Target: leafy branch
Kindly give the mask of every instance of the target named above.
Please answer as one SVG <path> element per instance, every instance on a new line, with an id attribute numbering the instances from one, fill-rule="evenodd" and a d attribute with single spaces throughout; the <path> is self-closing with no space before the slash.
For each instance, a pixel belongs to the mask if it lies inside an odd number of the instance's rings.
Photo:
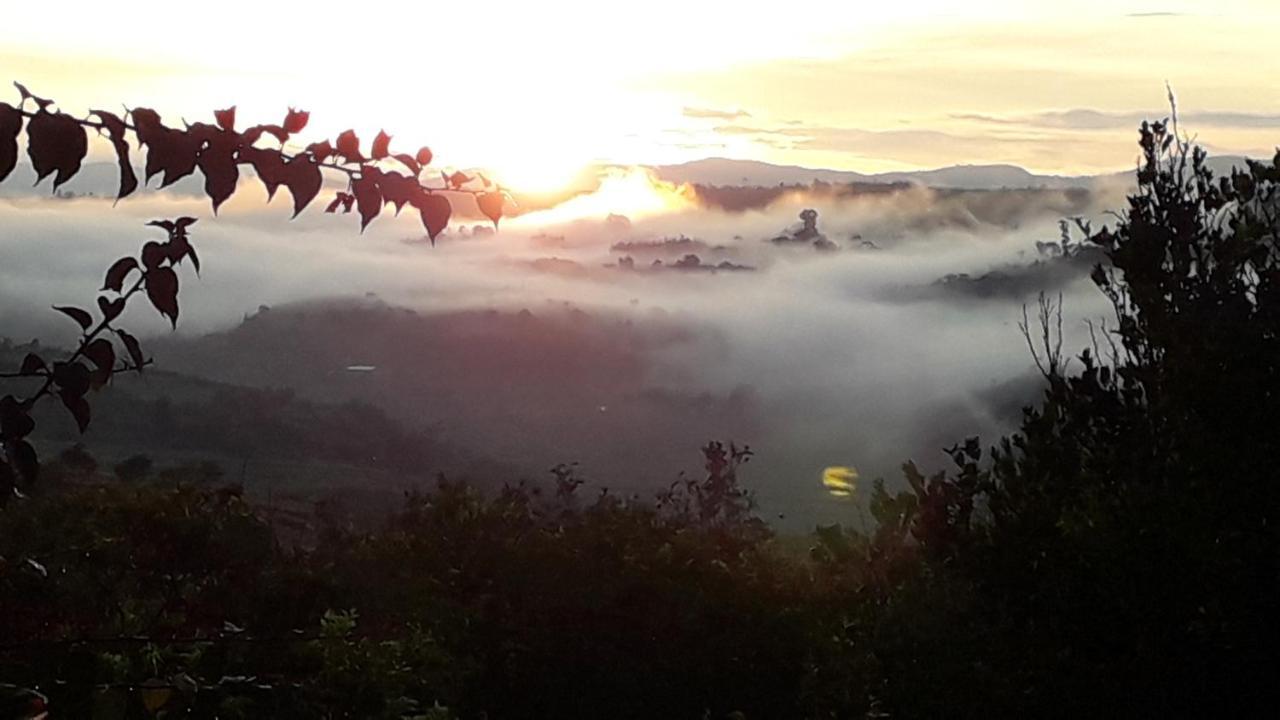
<path id="1" fill-rule="evenodd" d="M 179 315 L 177 267 L 186 260 L 199 272 L 199 258 L 189 240 L 188 228 L 197 219 L 183 216 L 176 220 L 154 221 L 148 224 L 163 229 L 169 235 L 166 242 L 146 242 L 138 258 L 124 257 L 114 262 L 107 271 L 97 303 L 100 319 L 96 321 L 90 311 L 74 306 L 58 306 L 54 309 L 76 322 L 83 332 L 76 348 L 64 359 L 52 362 L 34 353 L 27 353 L 18 371 L 0 374 L 0 378 L 39 378 L 44 380 L 35 392 L 24 398 L 7 395 L 0 399 L 0 440 L 3 444 L 4 460 L 0 462 L 0 506 L 12 495 L 37 482 L 40 467 L 37 454 L 27 438 L 36 429 L 32 412 L 39 400 L 56 395 L 75 420 L 81 433 L 89 427 L 91 411 L 86 395 L 107 385 L 115 374 L 132 371 L 140 372 L 153 362 L 145 357 L 138 341 L 132 334 L 114 325 L 132 297 L 144 292 L 152 306 L 175 326 Z M 126 291 L 126 283 L 135 272 L 137 276 Z M 119 354 L 113 336 L 124 349 Z"/>
<path id="2" fill-rule="evenodd" d="M 28 154 L 39 182 L 54 174 L 54 190 L 77 174 L 88 151 L 88 129 L 107 136 L 116 152 L 120 174 L 117 202 L 136 191 L 139 185 L 130 154 L 130 135 L 146 152 L 143 186 L 158 174 L 162 188 L 200 170 L 214 213 L 237 189 L 241 166 L 251 166 L 266 188 L 269 200 L 282 185 L 291 192 L 295 218 L 316 198 L 323 185 L 322 169 L 342 173 L 347 177 L 347 190 L 337 192 L 324 212 L 359 212 L 362 231 L 390 203 L 398 216 L 406 204 L 417 210 L 432 243 L 448 224 L 453 209 L 445 194 L 471 195 L 482 213 L 497 225 L 511 196 L 481 173 L 440 173 L 442 186 L 425 185 L 423 177 L 434 157 L 430 148 L 422 147 L 413 154 L 392 151 L 392 136 L 381 130 L 365 153 L 354 129 L 342 132 L 336 139 L 310 143 L 301 152 L 286 152 L 285 146 L 308 125 L 310 113 L 290 108 L 281 124 L 261 124 L 237 131 L 235 106 L 214 112 L 214 124 L 196 122 L 181 129 L 165 126 L 156 110 L 140 107 L 125 110 L 123 115 L 95 109 L 82 119 L 54 109 L 54 101 L 32 94 L 24 85 L 14 82 L 22 98 L 17 107 L 0 102 L 0 182 L 15 168 L 18 156 L 17 138 L 26 124 Z"/>

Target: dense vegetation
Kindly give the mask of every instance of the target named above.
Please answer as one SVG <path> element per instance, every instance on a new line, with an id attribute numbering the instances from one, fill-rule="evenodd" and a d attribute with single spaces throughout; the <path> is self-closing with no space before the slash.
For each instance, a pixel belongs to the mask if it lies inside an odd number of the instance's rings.
<path id="1" fill-rule="evenodd" d="M 1072 363 L 1062 353 L 1050 301 L 1026 331 L 1047 387 L 1016 433 L 985 449 L 975 437 L 950 450 L 956 470 L 925 478 L 908 462 L 901 494 L 876 483 L 866 500 L 876 525 L 870 531 L 820 527 L 803 555 L 772 536 L 737 480 L 750 452 L 713 443 L 705 447 L 706 476 L 677 483 L 654 499 L 585 493 L 570 467 L 557 467 L 548 483 L 521 483 L 488 495 L 442 478 L 431 492 L 414 493 L 378 528 L 359 527 L 320 507 L 307 525 L 282 532 L 270 514 L 201 469 L 108 477 L 81 451 L 47 463 L 41 484 L 0 511 L 0 669 L 15 714 L 38 712 L 42 692 L 58 717 L 694 718 L 1253 716 L 1280 700 L 1274 681 L 1280 584 L 1277 341 L 1280 316 L 1280 157 L 1219 179 L 1163 124 L 1143 125 L 1138 188 L 1113 227 L 1087 233 L 1087 243 L 1106 255 L 1093 277 L 1116 314 Z"/>

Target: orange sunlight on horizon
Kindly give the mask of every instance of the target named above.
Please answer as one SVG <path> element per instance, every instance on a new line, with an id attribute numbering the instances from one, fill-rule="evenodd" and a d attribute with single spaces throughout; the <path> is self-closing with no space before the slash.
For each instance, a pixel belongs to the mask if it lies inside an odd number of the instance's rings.
<path id="1" fill-rule="evenodd" d="M 601 178 L 599 187 L 594 191 L 574 197 L 551 208 L 532 212 L 513 218 L 511 224 L 518 227 L 539 227 L 563 224 L 585 219 L 602 219 L 612 214 L 624 216 L 632 220 L 694 206 L 693 189 L 660 180 L 644 168 L 628 167 L 607 170 Z"/>

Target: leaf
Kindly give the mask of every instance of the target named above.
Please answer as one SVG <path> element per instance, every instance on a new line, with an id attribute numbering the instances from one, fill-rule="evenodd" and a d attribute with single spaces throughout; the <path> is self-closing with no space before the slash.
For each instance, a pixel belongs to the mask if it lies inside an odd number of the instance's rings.
<path id="1" fill-rule="evenodd" d="M 71 116 L 61 113 L 50 113 L 42 111 L 30 120 L 27 127 L 28 145 L 28 155 L 37 174 L 37 184 L 52 173 L 57 172 L 53 185 L 54 190 L 80 171 L 81 163 L 87 152 L 87 135 L 83 127 Z"/>
<path id="2" fill-rule="evenodd" d="M 205 192 L 211 199 L 215 216 L 220 205 L 234 193 L 239 177 L 238 165 L 235 156 L 240 141 L 236 134 L 224 131 L 216 131 L 208 134 L 208 145 L 199 155 L 197 163 L 205 177 Z"/>
<path id="3" fill-rule="evenodd" d="M 123 330 L 116 330 L 116 334 L 121 340 L 124 345 L 129 356 L 138 372 L 142 372 L 145 361 L 139 342 L 134 336 Z"/>
<path id="4" fill-rule="evenodd" d="M 382 196 L 378 186 L 378 178 L 380 174 L 375 168 L 364 167 L 361 176 L 353 181 L 352 186 L 357 208 L 361 218 L 361 232 L 380 213 L 383 203 Z"/>
<path id="5" fill-rule="evenodd" d="M 140 268 L 137 260 L 132 257 L 125 257 L 118 260 L 108 269 L 104 282 L 103 290 L 111 290 L 117 292 L 122 292 L 124 283 L 129 273 Z"/>
<path id="6" fill-rule="evenodd" d="M 420 212 L 421 218 L 433 245 L 436 238 L 447 226 L 452 212 L 452 208 L 448 200 L 441 195 L 430 193 L 423 193 L 416 201 L 416 206 Z"/>
<path id="7" fill-rule="evenodd" d="M 400 153 L 393 156 L 396 160 L 409 169 L 414 176 L 417 176 L 421 171 L 421 165 L 416 161 L 414 157 L 404 153 Z"/>
<path id="8" fill-rule="evenodd" d="M 503 214 L 503 210 L 505 202 L 505 195 L 500 192 L 485 192 L 477 196 L 477 203 L 481 212 L 493 222 L 496 229 Z"/>
<path id="9" fill-rule="evenodd" d="M 119 298 L 109 301 L 104 297 L 100 296 L 97 301 L 100 310 L 104 317 L 105 322 L 109 323 L 115 320 L 123 311 L 125 307 L 125 302 L 124 298 Z"/>
<path id="10" fill-rule="evenodd" d="M 15 440 L 4 443 L 6 454 L 18 476 L 28 485 L 38 482 L 40 467 L 37 454 L 33 446 L 25 440 Z"/>
<path id="11" fill-rule="evenodd" d="M 24 102 L 29 99 L 34 101 L 37 105 L 39 109 L 43 110 L 53 103 L 47 99 L 36 96 L 29 91 L 23 84 L 15 81 L 13 84 L 18 90 Z"/>
<path id="12" fill-rule="evenodd" d="M 349 129 L 340 134 L 335 143 L 337 154 L 343 157 L 349 162 L 363 162 L 365 158 L 361 154 L 359 150 L 359 139 L 353 130 Z"/>
<path id="13" fill-rule="evenodd" d="M 29 409 L 23 404 L 18 402 L 11 394 L 0 399 L 0 437 L 6 440 L 19 440 L 26 437 L 34 430 L 35 424 L 29 413 Z"/>
<path id="14" fill-rule="evenodd" d="M 202 141 L 189 133 L 165 127 L 156 111 L 146 108 L 135 108 L 131 112 L 139 142 L 148 149 L 144 175 L 147 181 L 157 174 L 163 172 L 161 187 L 167 186 L 192 173 L 195 169 Z"/>
<path id="15" fill-rule="evenodd" d="M 445 176 L 447 182 L 453 189 L 459 189 L 472 180 L 471 177 L 460 171 L 455 171 L 453 174 Z"/>
<path id="16" fill-rule="evenodd" d="M 285 182 L 294 200 L 294 212 L 293 216 L 295 219 L 318 194 L 323 184 L 323 178 L 318 163 L 306 156 L 300 155 L 291 159 L 285 166 Z"/>
<path id="17" fill-rule="evenodd" d="M 110 341 L 103 338 L 98 338 L 85 347 L 82 354 L 93 363 L 96 369 L 91 378 L 91 386 L 95 388 L 101 387 L 109 381 L 115 362 L 115 350 Z"/>
<path id="18" fill-rule="evenodd" d="M 79 308 L 68 306 L 55 306 L 54 309 L 66 315 L 74 320 L 81 326 L 82 330 L 87 331 L 92 324 L 92 316 L 86 311 Z"/>
<path id="19" fill-rule="evenodd" d="M 335 153 L 331 144 L 327 140 L 322 142 L 312 144 L 307 146 L 306 152 L 314 157 L 317 162 L 323 162 Z"/>
<path id="20" fill-rule="evenodd" d="M 433 158 L 433 154 L 429 147 L 423 146 L 418 151 L 416 155 L 416 159 L 419 165 L 423 167 L 429 166 Z"/>
<path id="21" fill-rule="evenodd" d="M 75 395 L 62 390 L 59 396 L 67 410 L 71 413 L 76 422 L 80 432 L 84 433 L 89 425 L 91 416 L 90 406 L 82 395 Z"/>
<path id="22" fill-rule="evenodd" d="M 117 200 L 124 198 L 136 190 L 138 185 L 138 180 L 129 155 L 129 146 L 126 136 L 126 125 L 120 117 L 112 113 L 98 110 L 90 113 L 97 116 L 106 129 L 109 138 L 116 152 L 120 175 L 120 179 Z"/>
<path id="23" fill-rule="evenodd" d="M 200 264 L 199 259 L 185 232 L 175 232 L 168 244 L 168 255 L 171 266 L 177 266 L 185 259 L 190 258 L 194 268 L 199 275 L 200 269 Z"/>
<path id="24" fill-rule="evenodd" d="M 241 139 L 244 146 L 251 146 L 264 134 L 272 135 L 282 145 L 289 140 L 289 134 L 284 128 L 277 125 L 256 125 L 241 133 Z"/>
<path id="25" fill-rule="evenodd" d="M 170 254 L 166 245 L 153 241 L 144 244 L 141 254 L 143 266 L 149 271 L 153 271 L 160 267 L 163 261 L 169 258 Z"/>
<path id="26" fill-rule="evenodd" d="M 236 106 L 231 106 L 230 108 L 214 111 L 215 122 L 223 131 L 230 132 L 234 132 L 235 119 L 236 115 Z"/>
<path id="27" fill-rule="evenodd" d="M 326 213 L 336 213 L 337 209 L 342 205 L 343 199 L 346 194 L 342 192 L 336 193 L 334 198 L 326 207 L 324 211 Z"/>
<path id="28" fill-rule="evenodd" d="M 178 285 L 178 278 L 172 268 L 164 267 L 151 270 L 147 276 L 146 287 L 147 295 L 153 305 L 160 314 L 170 319 L 172 327 L 176 327 L 179 311 L 177 299 Z"/>
<path id="29" fill-rule="evenodd" d="M 43 359 L 33 353 L 29 353 L 25 356 L 19 372 L 25 375 L 33 375 L 39 373 L 47 372 L 47 367 Z"/>
<path id="30" fill-rule="evenodd" d="M 393 172 L 382 173 L 379 182 L 379 186 L 384 203 L 388 202 L 395 205 L 397 216 L 404 205 L 414 202 L 414 198 L 423 192 L 420 185 L 415 178 L 409 177 Z"/>
<path id="31" fill-rule="evenodd" d="M 374 160 L 379 160 L 388 157 L 390 153 L 389 146 L 392 136 L 388 135 L 384 130 L 380 130 L 372 145 L 371 153 Z"/>
<path id="32" fill-rule="evenodd" d="M 18 154 L 17 138 L 21 130 L 23 120 L 23 116 L 18 109 L 5 103 L 0 103 L 0 181 L 4 180 L 12 171 L 16 165 Z"/>
<path id="33" fill-rule="evenodd" d="M 77 396 L 82 396 L 89 391 L 91 383 L 91 374 L 89 368 L 78 362 L 55 362 L 53 368 L 53 380 L 61 392 Z"/>
<path id="34" fill-rule="evenodd" d="M 278 150 L 246 147 L 241 149 L 239 156 L 240 162 L 249 162 L 267 190 L 268 200 L 272 199 L 279 186 L 285 183 L 286 179 L 285 162 L 282 154 Z"/>
<path id="35" fill-rule="evenodd" d="M 290 107 L 285 119 L 282 124 L 284 129 L 290 133 L 297 133 L 302 131 L 308 123 L 309 119 L 309 112 L 295 109 Z"/>

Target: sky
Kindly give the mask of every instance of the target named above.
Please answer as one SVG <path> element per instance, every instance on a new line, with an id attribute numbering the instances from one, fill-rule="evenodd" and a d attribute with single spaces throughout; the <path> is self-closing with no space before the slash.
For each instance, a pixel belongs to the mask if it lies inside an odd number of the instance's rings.
<path id="1" fill-rule="evenodd" d="M 9 34 L 0 50 L 0 68 L 73 113 L 123 104 L 154 106 L 172 120 L 206 118 L 212 108 L 238 104 L 242 118 L 274 120 L 288 104 L 312 110 L 314 135 L 355 127 L 370 136 L 383 127 L 407 147 L 430 144 L 443 164 L 489 167 L 515 188 L 552 189 L 589 162 L 660 164 L 717 156 L 869 172 L 929 168 L 955 164 L 1011 163 L 1044 173 L 1085 174 L 1132 168 L 1136 122 L 1167 114 L 1166 81 L 1176 92 L 1184 127 L 1215 153 L 1270 155 L 1280 126 L 1280 61 L 1272 49 L 1280 4 L 1264 0 L 1034 3 L 981 0 L 959 4 L 929 0 L 892 3 L 791 1 L 787 2 L 512 2 L 492 0 L 482 3 L 364 2 L 335 9 L 231 0 L 188 8 L 168 2 L 101 3 L 72 0 L 54 4 L 22 3 L 5 9 Z"/>

